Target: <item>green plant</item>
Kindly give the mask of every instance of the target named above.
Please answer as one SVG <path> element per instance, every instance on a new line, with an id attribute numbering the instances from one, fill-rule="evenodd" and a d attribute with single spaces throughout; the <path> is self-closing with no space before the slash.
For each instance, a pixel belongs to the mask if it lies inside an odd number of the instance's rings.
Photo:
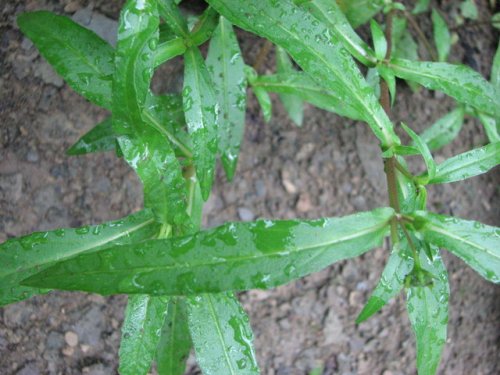
<path id="1" fill-rule="evenodd" d="M 417 366 L 420 374 L 435 374 L 446 338 L 449 290 L 446 270 L 440 256 L 440 248 L 447 248 L 489 281 L 500 282 L 500 229 L 426 211 L 426 189 L 431 185 L 459 181 L 486 172 L 500 163 L 498 124 L 500 117 L 500 53 L 495 56 L 491 83 L 469 68 L 442 62 L 418 61 L 405 25 L 413 16 L 400 4 L 376 0 L 367 8 L 356 8 L 354 2 L 334 2 L 326 0 L 207 0 L 209 6 L 190 27 L 174 0 L 128 0 L 121 13 L 116 49 L 69 19 L 46 12 L 25 13 L 18 18 L 19 26 L 71 87 L 92 102 L 111 111 L 112 115 L 81 138 L 68 152 L 73 155 L 114 149 L 137 172 L 144 186 L 144 210 L 114 222 L 74 229 L 61 229 L 8 240 L 0 246 L 0 305 L 11 303 L 54 289 L 87 291 L 105 294 L 125 293 L 129 295 L 120 350 L 120 374 L 146 374 L 154 360 L 161 374 L 181 374 L 192 345 L 204 374 L 254 374 L 259 372 L 253 349 L 251 327 L 233 292 L 255 288 L 270 288 L 318 271 L 337 261 L 357 256 L 379 245 L 388 234 L 392 249 L 380 281 L 356 322 L 365 321 L 402 290 L 406 290 L 409 317 L 417 339 Z M 344 217 L 312 220 L 264 220 L 251 223 L 228 223 L 208 231 L 200 228 L 203 201 L 209 197 L 218 154 L 229 180 L 235 173 L 244 124 L 247 84 L 251 87 L 268 119 L 272 113 L 269 92 L 277 92 L 295 122 L 301 124 L 303 100 L 344 116 L 366 122 L 379 140 L 386 173 L 390 206 Z M 449 95 L 458 101 L 457 108 L 419 136 L 405 124 L 401 126 L 413 143 L 403 145 L 389 116 L 396 94 L 396 77 Z M 260 76 L 255 69 L 245 66 L 232 24 L 258 35 L 277 45 L 277 74 Z M 480 117 L 490 140 L 485 146 L 460 154 L 436 166 L 430 150 L 446 145 L 458 134 L 465 112 Z M 154 69 L 179 54 L 184 56 L 184 92 L 156 96 L 149 89 Z M 450 40 L 444 20 L 435 9 L 432 14 L 439 61 L 447 58 Z M 374 20 L 370 21 L 374 49 L 357 35 L 349 22 L 358 26 L 383 9 L 385 16 L 385 32 Z M 427 170 L 416 176 L 409 171 L 405 157 L 420 154 Z M 209 52 L 205 61 L 197 47 L 210 39 Z M 366 80 L 352 57 L 369 68 Z M 421 1 L 418 6 L 425 10 L 429 2 Z"/>

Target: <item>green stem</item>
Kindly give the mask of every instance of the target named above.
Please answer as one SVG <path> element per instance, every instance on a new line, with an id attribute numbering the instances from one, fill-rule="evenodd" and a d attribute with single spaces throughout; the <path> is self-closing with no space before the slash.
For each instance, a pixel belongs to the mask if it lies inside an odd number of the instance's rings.
<path id="1" fill-rule="evenodd" d="M 178 37 L 173 39 L 172 39 L 158 45 L 155 53 L 154 62 L 154 67 L 156 68 L 167 61 L 175 57 L 183 54 L 187 50 L 185 42 L 183 38 Z"/>

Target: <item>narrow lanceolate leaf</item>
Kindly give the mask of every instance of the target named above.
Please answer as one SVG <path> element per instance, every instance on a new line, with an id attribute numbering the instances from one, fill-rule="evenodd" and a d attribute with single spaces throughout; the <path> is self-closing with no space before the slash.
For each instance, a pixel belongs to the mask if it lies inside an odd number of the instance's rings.
<path id="1" fill-rule="evenodd" d="M 500 41 L 495 54 L 492 66 L 490 81 L 496 88 L 498 90 L 500 90 Z"/>
<path id="2" fill-rule="evenodd" d="M 183 104 L 188 130 L 192 138 L 194 160 L 198 178 L 200 182 L 203 198 L 208 199 L 213 181 L 218 142 L 218 105 L 216 96 L 214 90 L 214 86 L 200 52 L 195 46 L 187 50 L 184 56 L 185 66 L 183 96 Z"/>
<path id="3" fill-rule="evenodd" d="M 359 113 L 350 109 L 345 103 L 338 93 L 329 91 L 319 85 L 305 73 L 301 72 L 293 72 L 293 73 L 270 75 L 260 76 L 253 79 L 251 83 L 254 90 L 261 88 L 269 92 L 273 92 L 281 94 L 289 94 L 297 96 L 303 100 L 310 103 L 319 108 L 345 116 L 356 120 L 360 120 Z"/>
<path id="4" fill-rule="evenodd" d="M 422 211 L 415 214 L 416 223 L 415 224 L 417 230 L 422 234 L 426 241 L 430 242 L 440 247 L 445 248 L 463 260 L 483 277 L 495 283 L 500 283 L 500 229 L 496 227 L 488 226 L 478 222 L 444 216 Z"/>
<path id="5" fill-rule="evenodd" d="M 128 134 L 141 133 L 144 127 L 142 113 L 148 96 L 151 79 L 153 74 L 155 51 L 159 36 L 158 28 L 159 24 L 159 19 L 156 7 L 156 1 L 128 0 L 121 13 L 118 31 L 118 38 L 115 62 L 116 69 L 113 79 L 113 128 L 119 134 Z M 130 161 L 126 154 L 126 159 Z"/>
<path id="6" fill-rule="evenodd" d="M 119 366 L 119 371 L 120 375 L 146 375 L 149 371 L 156 353 L 156 349 L 160 338 L 160 333 L 165 319 L 165 315 L 167 311 L 168 297 L 157 297 L 145 295 L 133 295 L 129 297 L 122 329 L 122 337 L 120 345 L 119 354 L 120 361 Z"/>
<path id="7" fill-rule="evenodd" d="M 209 40 L 212 36 L 216 29 L 218 25 L 219 19 L 219 15 L 213 8 L 209 7 L 202 14 L 197 22 L 192 29 L 189 38 L 191 42 L 195 45 L 199 45 Z"/>
<path id="8" fill-rule="evenodd" d="M 437 62 L 424 62 L 412 61 L 401 59 L 392 59 L 389 66 L 397 77 L 416 82 L 429 89 L 441 91 L 459 101 L 470 105 L 483 112 L 491 115 L 496 118 L 500 118 L 500 95 L 498 95 L 493 85 L 488 82 L 478 73 L 467 66 L 450 64 Z"/>
<path id="9" fill-rule="evenodd" d="M 382 60 L 386 57 L 387 47 L 387 42 L 383 31 L 378 23 L 373 19 L 370 22 L 370 26 L 375 53 L 378 60 Z"/>
<path id="10" fill-rule="evenodd" d="M 205 294 L 188 298 L 188 309 L 189 327 L 198 364 L 205 375 L 217 375 L 221 374 L 234 375 L 245 375 L 260 374 L 253 345 L 253 333 L 249 323 L 249 319 L 236 297 L 231 293 L 220 293 L 218 294 Z"/>
<path id="11" fill-rule="evenodd" d="M 81 137 L 76 143 L 67 150 L 67 155 L 78 155 L 115 150 L 117 146 L 117 138 L 113 130 L 111 117 L 109 117 L 102 122 L 98 124 L 88 132 Z"/>
<path id="12" fill-rule="evenodd" d="M 26 281 L 26 285 L 72 290 L 85 290 L 104 294 L 119 293 L 130 293 L 162 295 L 183 295 L 258 288 L 270 288 L 320 270 L 337 261 L 357 256 L 380 244 L 387 232 L 390 220 L 394 214 L 392 209 L 383 208 L 372 211 L 333 219 L 277 221 L 264 220 L 253 223 L 229 223 L 217 228 L 188 236 L 144 242 L 136 246 L 113 247 L 98 254 L 80 257 L 73 261 L 62 262 Z"/>
<path id="13" fill-rule="evenodd" d="M 426 165 L 427 169 L 427 179 L 432 180 L 436 174 L 436 165 L 433 158 L 431 153 L 427 145 L 420 136 L 402 122 L 402 126 L 407 133 L 412 139 L 419 151 Z"/>
<path id="14" fill-rule="evenodd" d="M 338 93 L 349 107 L 368 123 L 375 134 L 379 138 L 383 145 L 388 147 L 400 142 L 389 119 L 379 103 L 371 87 L 367 84 L 349 53 L 345 50 L 337 36 L 330 31 L 329 27 L 315 17 L 306 10 L 293 4 L 293 0 L 285 0 L 277 2 L 273 0 L 265 0 L 250 2 L 242 0 L 209 0 L 208 2 L 220 13 L 236 25 L 266 38 L 285 49 L 297 64 L 318 83 L 330 91 Z"/>
<path id="15" fill-rule="evenodd" d="M 432 375 L 436 373 L 441 358 L 441 354 L 446 341 L 447 333 L 449 289 L 448 278 L 445 266 L 438 252 L 434 249 L 433 262 L 422 252 L 420 258 L 423 269 L 429 273 L 432 278 L 430 284 L 419 285 L 418 283 L 408 288 L 407 295 L 407 308 L 410 321 L 416 338 L 417 348 L 417 369 L 419 374 Z"/>
<path id="16" fill-rule="evenodd" d="M 158 8 L 162 18 L 173 32 L 177 35 L 181 37 L 188 37 L 189 33 L 187 23 L 185 19 L 182 15 L 178 7 L 176 2 L 173 0 L 156 0 L 158 3 Z"/>
<path id="17" fill-rule="evenodd" d="M 188 325 L 186 303 L 185 299 L 180 297 L 171 297 L 168 302 L 168 309 L 165 317 L 165 321 L 162 328 L 160 341 L 157 348 L 156 361 L 159 375 L 182 375 L 185 373 L 186 361 L 189 355 L 191 347 L 191 340 Z"/>
<path id="18" fill-rule="evenodd" d="M 381 11 L 385 3 L 385 0 L 337 0 L 337 2 L 351 24 L 355 28 L 363 24 L 372 18 L 376 14 Z"/>
<path id="19" fill-rule="evenodd" d="M 431 150 L 436 150 L 448 144 L 456 138 L 463 124 L 465 111 L 463 107 L 458 107 L 436 121 L 433 125 L 428 128 L 421 134 L 421 138 Z"/>
<path id="20" fill-rule="evenodd" d="M 243 61 L 240 48 L 231 24 L 222 16 L 211 40 L 206 63 L 214 86 L 219 108 L 218 147 L 224 169 L 230 181 L 233 177 L 236 167 L 240 149 L 240 144 L 243 136 L 245 121 L 246 99 L 246 81 Z"/>
<path id="21" fill-rule="evenodd" d="M 500 120 L 496 121 L 493 117 L 487 115 L 479 112 L 478 114 L 477 114 L 485 130 L 487 136 L 490 143 L 500 142 L 500 136 L 499 132 L 500 124 Z"/>
<path id="22" fill-rule="evenodd" d="M 0 306 L 25 299 L 37 294 L 49 291 L 36 288 L 31 288 L 20 285 L 20 281 L 38 272 L 59 261 L 70 258 L 82 253 L 96 251 L 110 245 L 129 244 L 151 238 L 159 232 L 159 225 L 154 222 L 153 215 L 145 210 L 136 214 L 131 215 L 120 220 L 93 226 L 86 226 L 75 229 L 62 229 L 46 232 L 40 232 L 9 240 L 0 245 L 0 302 Z"/>
<path id="23" fill-rule="evenodd" d="M 451 36 L 447 26 L 446 22 L 440 14 L 436 9 L 432 9 L 432 19 L 434 35 L 434 40 L 438 54 L 439 61 L 443 62 L 447 60 L 450 51 L 451 43 Z"/>
<path id="24" fill-rule="evenodd" d="M 144 203 L 145 207 L 151 208 L 155 214 L 157 220 L 165 224 L 171 224 L 181 226 L 190 226 L 190 220 L 187 214 L 187 197 L 186 184 L 182 174 L 181 166 L 170 143 L 158 132 L 152 130 L 144 133 L 139 137 L 132 137 L 124 136 L 120 137 L 120 148 L 131 166 L 138 174 L 143 184 L 144 192 Z"/>
<path id="25" fill-rule="evenodd" d="M 335 1 L 325 0 L 294 0 L 295 4 L 300 6 L 307 10 L 328 26 L 332 33 L 335 33 L 346 49 L 358 60 L 365 65 L 372 66 L 377 62 L 374 52 L 367 43 L 364 42 L 353 29 L 339 6 Z"/>
<path id="26" fill-rule="evenodd" d="M 35 12 L 22 14 L 18 17 L 17 22 L 22 32 L 31 39 L 42 55 L 66 81 L 70 87 L 90 101 L 107 109 L 111 109 L 111 85 L 114 68 L 113 62 L 114 52 L 111 46 L 93 32 L 79 25 L 66 17 L 56 15 L 46 11 Z"/>
<path id="27" fill-rule="evenodd" d="M 395 245 L 387 263 L 383 271 L 381 278 L 365 306 L 357 318 L 356 323 L 360 323 L 366 320 L 377 312 L 402 290 L 406 276 L 412 271 L 414 263 L 407 240 L 406 239 Z"/>
<path id="28" fill-rule="evenodd" d="M 297 126 L 301 126 L 303 121 L 303 101 L 299 96 L 287 94 L 280 94 L 279 96 L 282 103 L 290 118 L 294 121 Z M 293 64 L 286 51 L 282 47 L 277 47 L 276 52 L 276 57 L 277 73 L 285 76 L 296 73 L 296 71 L 293 67 Z"/>
<path id="29" fill-rule="evenodd" d="M 428 181 L 428 183 L 448 183 L 462 180 L 488 172 L 492 168 L 500 164 L 500 142 L 491 143 L 483 147 L 472 150 L 455 156 L 449 159 L 437 166 L 435 177 Z"/>

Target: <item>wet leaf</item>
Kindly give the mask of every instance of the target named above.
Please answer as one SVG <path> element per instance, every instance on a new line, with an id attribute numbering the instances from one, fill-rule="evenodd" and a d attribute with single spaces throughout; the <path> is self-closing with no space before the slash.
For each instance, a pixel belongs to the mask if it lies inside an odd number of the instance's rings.
<path id="1" fill-rule="evenodd" d="M 113 130 L 111 116 L 98 124 L 88 132 L 81 137 L 76 143 L 67 150 L 67 155 L 80 155 L 99 152 L 112 151 L 116 149 L 117 145 L 117 138 Z"/>
<path id="2" fill-rule="evenodd" d="M 211 38 L 219 23 L 219 15 L 212 7 L 208 7 L 203 13 L 191 31 L 190 40 L 194 45 L 200 45 L 206 42 Z"/>
<path id="3" fill-rule="evenodd" d="M 218 150 L 218 104 L 211 78 L 200 52 L 195 46 L 187 50 L 184 56 L 185 66 L 183 96 L 183 106 L 189 133 L 192 141 L 194 162 L 200 183 L 203 199 L 207 200 L 210 193 L 214 177 L 216 155 Z"/>
<path id="4" fill-rule="evenodd" d="M 265 121 L 269 122 L 272 116 L 272 101 L 270 96 L 267 90 L 259 86 L 255 86 L 254 83 L 258 78 L 258 74 L 253 68 L 249 66 L 245 66 L 245 73 L 248 83 L 249 83 L 262 111 L 263 116 Z"/>
<path id="5" fill-rule="evenodd" d="M 396 97 L 396 80 L 395 76 L 390 69 L 383 65 L 378 65 L 376 68 L 378 71 L 380 75 L 384 80 L 386 83 L 389 90 L 391 101 L 391 106 L 393 105 Z"/>
<path id="6" fill-rule="evenodd" d="M 429 284 L 415 285 L 408 288 L 407 295 L 407 308 L 410 322 L 416 338 L 417 346 L 417 368 L 419 374 L 426 374 L 432 375 L 436 373 L 441 358 L 441 354 L 446 341 L 447 333 L 449 289 L 447 272 L 442 260 L 437 249 L 434 249 L 433 262 L 421 251 L 420 258 L 422 267 L 432 278 Z"/>
<path id="7" fill-rule="evenodd" d="M 79 25 L 68 18 L 45 11 L 34 12 L 21 14 L 16 20 L 21 30 L 35 45 L 43 56 L 53 67 L 57 73 L 63 77 L 70 87 L 90 101 L 107 109 L 111 109 L 111 86 L 114 67 L 113 63 L 114 52 L 111 46 L 93 32 Z"/>
<path id="8" fill-rule="evenodd" d="M 301 0 L 294 0 L 294 3 L 302 7 L 328 26 L 332 33 L 335 33 L 346 49 L 359 61 L 365 65 L 372 66 L 377 62 L 374 52 L 368 44 L 363 41 L 353 29 L 349 23 L 345 15 L 335 1 L 325 0 L 311 0 L 307 1 Z"/>
<path id="9" fill-rule="evenodd" d="M 496 142 L 487 145 L 483 147 L 474 149 L 455 156 L 438 165 L 435 176 L 427 182 L 431 184 L 440 183 L 448 183 L 462 180 L 485 173 L 496 166 L 500 163 L 500 142 Z"/>
<path id="10" fill-rule="evenodd" d="M 173 0 L 157 0 L 158 4 L 158 9 L 160 13 L 161 17 L 172 31 L 178 36 L 185 38 L 189 37 L 189 33 L 187 23 L 185 19 L 182 15 L 178 7 L 176 2 Z"/>
<path id="11" fill-rule="evenodd" d="M 401 291 L 404 285 L 406 276 L 412 271 L 414 263 L 408 241 L 405 239 L 394 246 L 380 279 L 371 296 L 356 320 L 357 325 L 366 320 L 377 312 Z"/>
<path id="12" fill-rule="evenodd" d="M 282 92 L 279 96 L 282 103 L 289 116 L 294 122 L 297 126 L 301 126 L 303 121 L 303 102 L 299 96 L 291 94 L 283 94 Z M 290 74 L 293 74 L 297 71 L 293 68 L 293 64 L 286 51 L 280 47 L 276 47 L 276 51 L 277 73 L 286 76 Z"/>
<path id="13" fill-rule="evenodd" d="M 243 61 L 240 48 L 231 24 L 225 18 L 221 16 L 210 44 L 206 63 L 214 86 L 219 108 L 218 147 L 224 169 L 229 180 L 233 178 L 237 163 L 244 131 L 246 104 L 246 80 Z"/>
<path id="14" fill-rule="evenodd" d="M 370 21 L 370 26 L 373 43 L 375 49 L 375 53 L 378 60 L 382 60 L 385 59 L 387 51 L 387 42 L 383 31 L 379 24 L 372 18 Z"/>
<path id="15" fill-rule="evenodd" d="M 0 299 L 0 306 L 26 299 L 34 295 L 47 292 L 47 289 L 32 288 L 19 285 L 22 280 L 38 272 L 59 261 L 70 258 L 82 253 L 96 251 L 110 245 L 117 244 L 129 244 L 151 238 L 159 232 L 159 224 L 155 223 L 152 214 L 148 211 L 142 211 L 119 220 L 93 226 L 86 226 L 75 229 L 61 229 L 45 232 L 38 232 L 25 236 L 8 240 L 0 245 Z"/>
<path id="16" fill-rule="evenodd" d="M 426 241 L 430 242 L 440 247 L 445 248 L 463 260 L 483 277 L 492 282 L 496 283 L 500 283 L 500 229 L 496 227 L 490 226 L 474 221 L 469 221 L 461 219 L 439 215 L 428 212 L 420 211 L 414 215 L 417 221 L 415 225 L 417 230 L 422 234 Z"/>
<path id="17" fill-rule="evenodd" d="M 337 0 L 337 2 L 351 24 L 355 28 L 363 24 L 374 17 L 378 13 L 380 12 L 385 4 L 385 0 Z"/>
<path id="18" fill-rule="evenodd" d="M 464 118 L 465 111 L 463 107 L 458 107 L 436 121 L 433 125 L 428 128 L 421 134 L 421 138 L 431 150 L 436 150 L 448 144 L 454 140 L 462 127 Z"/>
<path id="19" fill-rule="evenodd" d="M 373 211 L 337 218 L 308 221 L 293 220 L 287 221 L 275 221 L 265 220 L 252 223 L 228 223 L 218 228 L 179 238 L 148 241 L 136 246 L 114 247 L 94 255 L 79 257 L 73 261 L 63 262 L 25 281 L 26 285 L 32 285 L 69 290 L 85 290 L 104 294 L 125 293 L 179 295 L 273 287 L 320 270 L 337 261 L 357 256 L 380 244 L 387 232 L 390 220 L 394 213 L 392 209 L 382 208 Z"/>
<path id="20" fill-rule="evenodd" d="M 490 143 L 493 143 L 500 142 L 500 122 L 489 116 L 478 111 L 477 115 L 481 122 L 485 130 L 487 136 Z"/>
<path id="21" fill-rule="evenodd" d="M 168 304 L 168 308 L 163 327 L 161 331 L 161 337 L 158 345 L 156 358 L 158 373 L 161 375 L 181 375 L 185 374 L 186 362 L 192 346 L 188 326 L 186 302 L 184 298 L 170 297 Z"/>
<path id="22" fill-rule="evenodd" d="M 392 51 L 391 58 L 398 58 L 410 60 L 414 61 L 419 59 L 418 54 L 418 46 L 408 29 L 407 24 L 407 20 L 403 17 L 398 17 L 393 17 L 392 40 Z"/>
<path id="23" fill-rule="evenodd" d="M 451 45 L 451 36 L 447 26 L 446 22 L 440 14 L 436 9 L 432 9 L 432 18 L 434 37 L 434 41 L 437 49 L 439 61 L 443 62 L 447 60 L 450 51 Z"/>
<path id="24" fill-rule="evenodd" d="M 161 99 L 153 99 L 149 87 L 153 72 L 155 51 L 158 40 L 159 18 L 156 7 L 156 2 L 145 3 L 141 0 L 129 0 L 121 12 L 118 33 L 118 39 L 115 62 L 116 66 L 113 84 L 113 129 L 119 136 L 120 148 L 130 166 L 137 172 L 144 186 L 144 202 L 146 207 L 151 208 L 160 223 L 182 226 L 190 226 L 190 221 L 187 214 L 186 187 L 181 168 L 170 142 L 181 148 L 181 142 L 177 142 L 172 132 L 168 132 L 168 122 L 161 118 L 156 121 L 167 124 L 163 127 L 158 125 L 154 120 L 159 111 L 156 106 Z"/>
<path id="25" fill-rule="evenodd" d="M 342 45 L 337 36 L 330 31 L 329 27 L 302 8 L 294 5 L 291 0 L 278 1 L 266 0 L 255 2 L 248 2 L 241 0 L 224 1 L 220 0 L 208 0 L 211 5 L 234 24 L 244 29 L 266 38 L 285 49 L 297 64 L 317 82 L 328 90 L 337 93 L 349 107 L 368 123 L 375 134 L 380 140 L 384 146 L 391 146 L 400 142 L 394 132 L 392 124 L 379 103 L 371 87 L 367 84 L 351 56 Z"/>
<path id="26" fill-rule="evenodd" d="M 128 297 L 128 302 L 122 327 L 122 333 L 119 354 L 120 361 L 119 366 L 119 370 L 120 375 L 146 375 L 149 371 L 155 355 L 157 346 L 160 339 L 160 333 L 165 319 L 165 315 L 167 311 L 168 297 L 156 297 L 145 295 L 133 295 Z"/>
<path id="27" fill-rule="evenodd" d="M 492 67 L 490 81 L 496 88 L 498 92 L 500 89 L 500 41 L 494 57 Z"/>
<path id="28" fill-rule="evenodd" d="M 427 168 L 427 178 L 429 181 L 433 179 L 436 174 L 436 165 L 433 158 L 431 153 L 427 145 L 422 138 L 411 129 L 403 123 L 402 124 L 403 128 L 412 139 L 418 149 L 420 153 L 423 158 Z"/>
<path id="29" fill-rule="evenodd" d="M 460 102 L 468 104 L 481 111 L 496 117 L 500 117 L 500 97 L 496 92 L 494 86 L 489 83 L 478 73 L 467 66 L 436 62 L 424 62 L 412 61 L 401 59 L 392 59 L 389 66 L 397 77 L 416 82 L 429 89 L 441 91 Z"/>
<path id="30" fill-rule="evenodd" d="M 216 375 L 220 374 L 237 375 L 260 374 L 253 346 L 253 334 L 249 322 L 249 318 L 238 301 L 232 293 L 221 293 L 219 294 L 205 294 L 187 298 L 189 326 L 198 363 L 204 375 Z"/>

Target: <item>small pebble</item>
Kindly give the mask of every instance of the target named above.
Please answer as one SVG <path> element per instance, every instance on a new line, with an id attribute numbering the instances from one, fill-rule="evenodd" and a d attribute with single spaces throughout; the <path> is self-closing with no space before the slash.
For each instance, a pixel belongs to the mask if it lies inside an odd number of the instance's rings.
<path id="1" fill-rule="evenodd" d="M 69 331 L 67 332 L 66 332 L 64 337 L 67 344 L 71 347 L 76 347 L 78 344 L 78 340 L 79 342 L 78 336 L 75 332 Z"/>

